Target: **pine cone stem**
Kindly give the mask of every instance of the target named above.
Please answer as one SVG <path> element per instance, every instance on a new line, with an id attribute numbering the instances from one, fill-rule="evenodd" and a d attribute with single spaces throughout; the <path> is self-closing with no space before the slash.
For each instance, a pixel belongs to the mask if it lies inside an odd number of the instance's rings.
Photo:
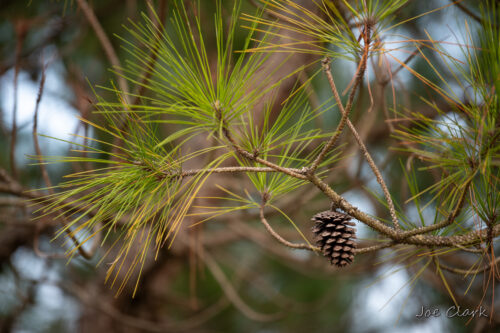
<path id="1" fill-rule="evenodd" d="M 293 243 L 286 240 L 273 229 L 270 225 L 265 217 L 264 213 L 264 209 L 266 201 L 267 201 L 263 195 L 263 201 L 260 207 L 260 219 L 262 223 L 265 227 L 268 232 L 279 242 L 284 245 L 291 248 L 298 249 L 305 249 L 313 251 L 320 251 L 320 249 L 309 244 L 303 243 Z"/>

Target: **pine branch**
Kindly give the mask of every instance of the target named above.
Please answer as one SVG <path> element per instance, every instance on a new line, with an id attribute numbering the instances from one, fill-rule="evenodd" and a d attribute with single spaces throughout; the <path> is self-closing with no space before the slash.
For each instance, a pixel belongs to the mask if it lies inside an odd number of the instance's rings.
<path id="1" fill-rule="evenodd" d="M 201 251 L 198 247 L 194 247 L 194 249 L 206 265 L 222 289 L 224 293 L 237 309 L 239 309 L 244 315 L 253 320 L 261 322 L 267 322 L 274 321 L 282 317 L 282 313 L 268 314 L 260 313 L 254 310 L 247 304 L 243 300 L 238 294 L 220 267 L 212 256 L 206 251 Z"/>
<path id="2" fill-rule="evenodd" d="M 365 24 L 365 32 L 363 33 L 364 45 L 364 50 L 354 80 L 354 84 L 352 88 L 345 108 L 344 107 L 337 90 L 331 73 L 331 62 L 329 58 L 325 58 L 322 63 L 334 96 L 336 102 L 341 113 L 341 119 L 334 134 L 324 147 L 313 163 L 309 170 L 312 174 L 316 170 L 319 165 L 326 155 L 336 143 L 342 133 L 351 112 L 356 93 L 363 79 L 366 70 L 370 44 L 370 37 L 371 27 L 367 24 Z"/>
<path id="3" fill-rule="evenodd" d="M 500 257 L 498 257 L 498 258 L 479 268 L 473 269 L 464 269 L 456 267 L 449 266 L 445 264 L 439 263 L 439 267 L 452 273 L 462 275 L 466 275 L 466 276 L 470 275 L 474 276 L 474 275 L 483 273 L 488 271 L 492 269 L 496 271 L 497 271 L 496 265 L 497 266 L 500 262 Z"/>
<path id="4" fill-rule="evenodd" d="M 398 243 L 394 242 L 386 242 L 384 243 L 360 248 L 356 248 L 351 251 L 356 254 L 362 254 L 376 251 L 387 248 L 392 247 Z"/>
<path id="5" fill-rule="evenodd" d="M 472 177 L 470 177 L 467 183 L 466 183 L 455 208 L 449 215 L 446 219 L 438 223 L 424 227 L 418 228 L 412 230 L 406 231 L 401 233 L 401 238 L 405 238 L 414 235 L 427 233 L 432 231 L 441 229 L 446 227 L 452 224 L 460 213 L 463 207 L 469 187 L 472 181 Z"/>
<path id="6" fill-rule="evenodd" d="M 304 249 L 318 252 L 321 250 L 317 247 L 313 247 L 308 244 L 304 243 L 293 243 L 286 240 L 273 229 L 270 225 L 265 217 L 264 213 L 264 209 L 267 201 L 267 195 L 265 192 L 262 197 L 262 202 L 260 206 L 260 220 L 267 230 L 277 241 L 286 246 L 295 249 Z"/>
<path id="7" fill-rule="evenodd" d="M 318 156 L 309 170 L 309 172 L 313 172 L 317 167 L 326 154 L 337 141 L 346 123 L 347 124 L 354 136 L 358 144 L 382 189 L 388 204 L 392 221 L 396 229 L 400 231 L 400 227 L 393 202 L 391 196 L 380 172 L 374 162 L 366 147 L 354 126 L 349 119 L 349 114 L 352 108 L 354 98 L 357 88 L 361 82 L 365 73 L 369 50 L 370 38 L 370 26 L 365 24 L 365 32 L 363 35 L 365 46 L 364 52 L 358 70 L 346 107 L 344 108 L 334 81 L 331 71 L 329 60 L 323 62 L 324 70 L 326 74 L 333 94 L 342 115 L 342 117 L 335 133 Z"/>
<path id="8" fill-rule="evenodd" d="M 160 175 L 159 179 L 160 178 L 165 178 L 180 179 L 188 177 L 196 176 L 200 174 L 204 174 L 239 173 L 272 173 L 281 172 L 281 171 L 271 167 L 261 167 L 239 166 L 231 166 L 229 167 L 206 168 L 198 169 L 194 169 L 184 170 L 177 173 L 173 173 L 166 171 L 159 171 Z M 297 174 L 304 174 L 305 171 L 301 169 L 291 168 L 287 168 L 288 171 Z M 135 165 L 144 166 L 145 168 L 145 165 L 139 162 Z M 150 169 L 151 173 L 152 172 L 158 173 L 158 171 Z"/>
<path id="9" fill-rule="evenodd" d="M 303 174 L 307 170 L 301 170 L 300 172 L 296 172 L 292 169 L 280 166 L 259 157 L 257 151 L 252 153 L 242 148 L 236 141 L 231 134 L 226 121 L 222 116 L 221 106 L 218 100 L 214 104 L 214 109 L 218 120 L 221 124 L 221 130 L 224 136 L 229 142 L 234 151 L 243 157 L 251 161 L 254 161 L 269 167 L 275 170 L 296 178 L 304 180 L 308 178 Z"/>
<path id="10" fill-rule="evenodd" d="M 110 41 L 100 23 L 92 8 L 91 8 L 86 0 L 77 0 L 78 5 L 84 14 L 87 20 L 95 32 L 95 33 L 103 48 L 108 59 L 114 68 L 119 74 L 117 79 L 119 86 L 123 93 L 123 97 L 127 102 L 128 98 L 128 86 L 127 82 L 124 77 L 121 67 L 119 59 Z"/>
<path id="11" fill-rule="evenodd" d="M 307 178 L 326 195 L 330 198 L 335 205 L 351 216 L 364 223 L 378 232 L 390 238 L 394 244 L 409 244 L 419 246 L 453 247 L 462 248 L 469 245 L 477 244 L 486 238 L 489 231 L 488 228 L 471 231 L 462 235 L 447 236 L 425 235 L 423 234 L 436 229 L 431 226 L 412 230 L 410 236 L 407 234 L 411 231 L 405 232 L 397 231 L 378 220 L 371 217 L 352 205 L 332 189 L 318 177 L 313 175 Z M 36 202 L 50 202 L 50 198 L 48 198 L 43 194 L 36 191 L 25 191 L 22 186 L 10 178 L 3 169 L 0 169 L 0 178 L 9 179 L 9 183 L 0 184 L 0 192 L 18 196 L 28 198 Z M 493 238 L 500 235 L 500 225 L 495 225 L 491 230 Z M 88 215 L 92 216 L 96 213 L 90 210 Z"/>

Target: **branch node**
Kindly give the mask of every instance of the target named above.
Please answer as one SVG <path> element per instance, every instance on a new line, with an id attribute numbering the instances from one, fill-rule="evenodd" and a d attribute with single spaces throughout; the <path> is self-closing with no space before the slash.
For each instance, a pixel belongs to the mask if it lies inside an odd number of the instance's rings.
<path id="1" fill-rule="evenodd" d="M 326 58 L 323 58 L 321 62 L 324 70 L 327 71 L 329 71 L 331 68 L 331 59 L 328 57 L 324 57 Z"/>

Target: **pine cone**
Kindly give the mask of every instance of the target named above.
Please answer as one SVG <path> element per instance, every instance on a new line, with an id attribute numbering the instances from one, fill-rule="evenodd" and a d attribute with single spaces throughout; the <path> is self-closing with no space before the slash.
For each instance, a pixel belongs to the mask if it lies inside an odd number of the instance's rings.
<path id="1" fill-rule="evenodd" d="M 320 248 L 324 255 L 326 257 L 330 259 L 331 264 L 341 267 L 346 266 L 352 262 L 354 258 L 353 250 L 356 248 L 356 244 L 354 240 L 356 237 L 355 233 L 356 229 L 351 227 L 355 225 L 355 223 L 350 221 L 351 217 L 348 215 L 334 211 L 325 211 L 317 214 L 311 219 L 315 222 L 315 224 L 312 230 L 315 235 L 316 245 Z"/>

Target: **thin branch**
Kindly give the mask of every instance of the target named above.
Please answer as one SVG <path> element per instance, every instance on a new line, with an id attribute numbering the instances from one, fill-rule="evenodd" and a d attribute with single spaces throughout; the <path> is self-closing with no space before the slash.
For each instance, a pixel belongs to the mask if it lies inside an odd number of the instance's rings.
<path id="1" fill-rule="evenodd" d="M 261 322 L 265 322 L 274 321 L 282 317 L 282 313 L 270 314 L 265 314 L 257 312 L 251 308 L 243 301 L 225 275 L 222 270 L 216 262 L 214 258 L 206 251 L 200 251 L 197 246 L 195 248 L 196 252 L 202 259 L 210 271 L 221 287 L 224 293 L 228 299 L 232 302 L 234 306 L 250 319 Z"/>
<path id="2" fill-rule="evenodd" d="M 34 113 L 32 134 L 34 143 L 35 150 L 38 156 L 43 156 L 39 145 L 37 129 L 39 108 L 41 101 L 43 95 L 46 77 L 45 71 L 47 65 L 42 66 L 41 77 Z M 92 258 L 98 246 L 93 246 L 94 251 L 89 253 L 83 249 L 82 245 L 71 231 L 67 228 L 65 228 L 65 232 L 70 239 L 71 239 L 81 256 L 88 260 Z M 42 174 L 42 176 L 50 194 L 54 193 L 48 173 L 44 163 L 39 164 Z M 37 229 L 34 245 L 35 252 L 43 257 L 49 257 L 53 258 L 61 256 L 59 254 L 45 254 L 40 251 L 38 247 L 38 237 L 39 229 Z M 61 220 L 66 227 L 68 223 L 65 216 L 61 214 Z M 94 240 L 94 244 L 99 242 L 98 236 Z"/>
<path id="3" fill-rule="evenodd" d="M 17 168 L 15 158 L 15 153 L 17 137 L 17 111 L 18 79 L 20 67 L 20 61 L 23 43 L 27 32 L 28 24 L 25 20 L 19 20 L 16 24 L 15 28 L 16 32 L 15 64 L 14 76 L 13 89 L 13 99 L 12 122 L 11 132 L 10 153 L 10 165 L 12 174 L 14 179 L 17 179 L 18 175 L 17 172 Z"/>
<path id="4" fill-rule="evenodd" d="M 318 252 L 321 250 L 317 247 L 314 247 L 308 244 L 304 243 L 293 243 L 286 240 L 273 229 L 270 225 L 265 217 L 264 213 L 264 209 L 266 202 L 266 193 L 262 197 L 262 202 L 260 206 L 260 219 L 262 223 L 270 234 L 279 242 L 284 245 L 291 248 L 298 249 L 304 249 L 312 251 L 316 251 Z"/>
<path id="5" fill-rule="evenodd" d="M 227 307 L 228 302 L 225 296 L 221 298 L 211 306 L 201 311 L 195 315 L 185 320 L 181 323 L 169 322 L 162 321 L 158 322 L 133 316 L 123 313 L 110 303 L 106 301 L 100 301 L 99 295 L 92 295 L 85 289 L 73 284 L 72 285 L 59 283 L 57 286 L 72 295 L 76 297 L 84 304 L 97 309 L 114 320 L 122 325 L 135 328 L 141 331 L 154 332 L 168 332 L 173 331 L 178 332 L 191 331 L 195 328 L 202 325 L 214 316 Z"/>
<path id="6" fill-rule="evenodd" d="M 427 233 L 436 230 L 446 227 L 454 222 L 456 218 L 460 213 L 463 207 L 468 190 L 472 180 L 471 176 L 465 185 L 460 197 L 455 208 L 452 213 L 450 213 L 448 217 L 444 220 L 438 223 L 424 227 L 418 228 L 412 230 L 406 231 L 401 234 L 401 237 L 404 238 L 415 235 Z"/>
<path id="7" fill-rule="evenodd" d="M 128 105 L 128 85 L 121 68 L 120 62 L 118 57 L 110 41 L 96 16 L 93 10 L 85 0 L 77 0 L 78 5 L 84 14 L 87 20 L 90 24 L 95 32 L 104 50 L 109 61 L 117 72 L 118 73 L 117 78 L 120 89 L 124 92 L 123 96 Z"/>
<path id="8" fill-rule="evenodd" d="M 349 109 L 347 113 L 342 104 L 340 97 L 338 94 L 335 97 L 336 102 L 341 113 L 341 119 L 333 135 L 313 162 L 310 168 L 309 167 L 310 172 L 314 172 L 318 168 L 320 163 L 325 157 L 328 152 L 336 143 L 338 139 L 342 133 L 345 126 L 345 123 L 349 115 L 350 111 Z M 322 63 L 325 72 L 330 72 L 331 68 L 329 59 L 324 59 Z M 329 82 L 330 86 L 335 87 L 335 83 L 331 75 L 327 75 Z M 351 96 L 355 94 L 354 88 L 351 92 Z M 337 92 L 337 88 L 336 89 L 331 91 Z"/>
<path id="9" fill-rule="evenodd" d="M 351 121 L 347 119 L 347 124 L 350 129 L 366 159 L 372 170 L 375 176 L 377 181 L 381 187 L 389 207 L 391 218 L 396 230 L 401 230 L 399 223 L 396 213 L 393 201 L 391 196 L 380 172 L 368 151 L 366 147 Z"/>
<path id="10" fill-rule="evenodd" d="M 17 178 L 17 169 L 15 159 L 15 152 L 17 136 L 17 101 L 18 79 L 18 66 L 16 60 L 16 69 L 14 74 L 13 101 L 12 120 L 11 133 L 10 156 L 10 165 L 12 174 L 14 178 Z"/>
<path id="11" fill-rule="evenodd" d="M 265 173 L 280 172 L 274 168 L 268 167 L 249 167 L 235 166 L 233 167 L 224 167 L 201 169 L 197 169 L 187 170 L 180 173 L 179 177 L 183 178 L 184 177 L 194 176 L 203 173 L 207 173 L 211 174 L 215 173 L 244 173 L 249 172 L 256 173 L 254 172 L 261 173 Z M 298 174 L 305 172 L 301 169 L 289 168 L 287 169 Z"/>
<path id="12" fill-rule="evenodd" d="M 322 62 L 329 82 L 331 89 L 342 115 L 341 120 L 334 134 L 317 157 L 308 171 L 312 174 L 329 151 L 335 144 L 343 130 L 346 123 L 351 130 L 358 144 L 375 175 L 378 182 L 382 188 L 388 204 L 392 221 L 397 231 L 400 230 L 399 222 L 396 214 L 394 205 L 390 194 L 380 172 L 376 166 L 361 138 L 352 124 L 349 119 L 349 114 L 352 108 L 355 94 L 364 76 L 366 70 L 370 44 L 370 26 L 366 23 L 363 35 L 364 41 L 364 51 L 358 69 L 352 89 L 345 108 L 344 108 L 331 73 L 330 63 L 329 58 Z"/>
<path id="13" fill-rule="evenodd" d="M 221 124 L 222 133 L 232 146 L 233 150 L 241 156 L 251 161 L 254 161 L 269 167 L 275 170 L 296 178 L 305 180 L 308 178 L 303 174 L 306 170 L 301 170 L 300 173 L 296 172 L 292 169 L 280 166 L 268 161 L 258 157 L 258 152 L 251 153 L 241 147 L 232 136 L 230 132 L 226 122 L 223 118 L 220 103 L 218 100 L 214 104 L 214 109 L 217 117 Z"/>
<path id="14" fill-rule="evenodd" d="M 349 115 L 352 109 L 355 95 L 363 79 L 366 70 L 370 44 L 370 27 L 365 23 L 365 32 L 363 33 L 364 43 L 364 51 L 355 76 L 354 79 L 354 83 L 352 88 L 345 108 L 344 108 L 333 79 L 331 72 L 331 63 L 329 58 L 325 58 L 322 63 L 330 85 L 336 102 L 341 113 L 341 119 L 335 132 L 314 161 L 309 169 L 309 172 L 313 173 L 317 168 L 326 155 L 336 143 L 342 133 L 346 123 L 349 118 Z"/>
<path id="15" fill-rule="evenodd" d="M 387 242 L 371 246 L 367 246 L 367 247 L 353 249 L 353 252 L 356 254 L 360 254 L 372 252 L 380 250 L 386 248 L 392 247 L 397 244 L 397 243 L 393 241 L 391 242 Z"/>
<path id="16" fill-rule="evenodd" d="M 325 70 L 332 92 L 342 114 L 342 118 L 337 130 L 313 164 L 310 170 L 314 171 L 325 154 L 335 143 L 343 128 L 343 122 L 348 124 L 347 125 L 350 129 L 373 172 L 382 189 L 388 205 L 392 221 L 396 229 L 400 231 L 400 227 L 393 202 L 391 196 L 380 172 L 374 162 L 366 147 L 353 124 L 348 118 L 348 112 L 352 107 L 352 102 L 349 103 L 354 96 L 353 92 L 359 83 L 362 77 L 358 77 L 353 87 L 346 109 L 343 108 L 338 91 L 335 85 L 331 72 L 328 66 L 328 70 Z"/>
<path id="17" fill-rule="evenodd" d="M 43 94 L 46 77 L 46 65 L 42 65 L 41 78 L 38 91 L 35 108 L 33 120 L 33 126 L 32 135 L 34 143 L 34 147 L 36 152 L 38 156 L 43 156 L 39 145 L 38 138 L 38 134 L 37 132 L 38 128 L 37 123 L 38 125 L 38 118 L 39 108 Z M 48 173 L 44 164 L 40 163 L 40 167 L 44 181 L 49 189 L 52 185 Z"/>
<path id="18" fill-rule="evenodd" d="M 452 273 L 463 275 L 474 275 L 478 274 L 483 273 L 490 270 L 491 269 L 499 263 L 500 263 L 500 257 L 497 258 L 497 259 L 480 268 L 474 269 L 464 269 L 450 266 L 440 263 L 439 262 L 439 267 L 443 269 Z"/>
<path id="19" fill-rule="evenodd" d="M 462 11 L 466 14 L 468 15 L 476 21 L 480 23 L 482 22 L 482 18 L 473 12 L 460 2 L 464 0 L 457 0 L 459 1 L 454 0 L 450 0 L 450 2 L 451 2 L 455 5 Z"/>
<path id="20" fill-rule="evenodd" d="M 401 244 L 421 245 L 441 247 L 456 247 L 461 248 L 481 242 L 487 235 L 488 229 L 473 230 L 461 235 L 449 236 L 427 235 L 420 234 L 427 232 L 429 227 L 417 229 L 419 234 L 407 237 L 405 233 L 395 230 L 377 219 L 373 218 L 348 202 L 321 179 L 315 175 L 309 175 L 307 178 L 327 196 L 335 203 L 335 205 L 353 217 L 382 234 L 390 238 L 396 243 Z M 21 185 L 8 176 L 4 169 L 0 169 L 0 179 L 4 179 L 5 183 L 0 183 L 0 193 L 5 193 L 21 197 L 29 198 L 34 202 L 50 202 L 50 198 L 47 198 L 44 194 L 37 191 L 25 191 Z M 493 237 L 500 236 L 500 225 L 495 225 L 493 229 Z M 94 216 L 96 212 L 91 210 L 88 216 Z M 70 202 L 67 207 L 72 207 Z"/>
<path id="21" fill-rule="evenodd" d="M 230 167 L 204 168 L 200 169 L 194 169 L 186 170 L 176 173 L 171 173 L 167 171 L 160 172 L 160 178 L 183 178 L 187 177 L 196 176 L 200 174 L 208 174 L 231 173 L 264 173 L 281 172 L 275 168 L 267 167 L 232 166 Z M 289 168 L 285 168 L 289 171 L 298 174 L 305 174 L 305 171 L 303 169 Z M 134 164 L 146 167 L 143 163 L 139 162 L 134 163 Z M 150 169 L 151 173 L 155 171 Z"/>

